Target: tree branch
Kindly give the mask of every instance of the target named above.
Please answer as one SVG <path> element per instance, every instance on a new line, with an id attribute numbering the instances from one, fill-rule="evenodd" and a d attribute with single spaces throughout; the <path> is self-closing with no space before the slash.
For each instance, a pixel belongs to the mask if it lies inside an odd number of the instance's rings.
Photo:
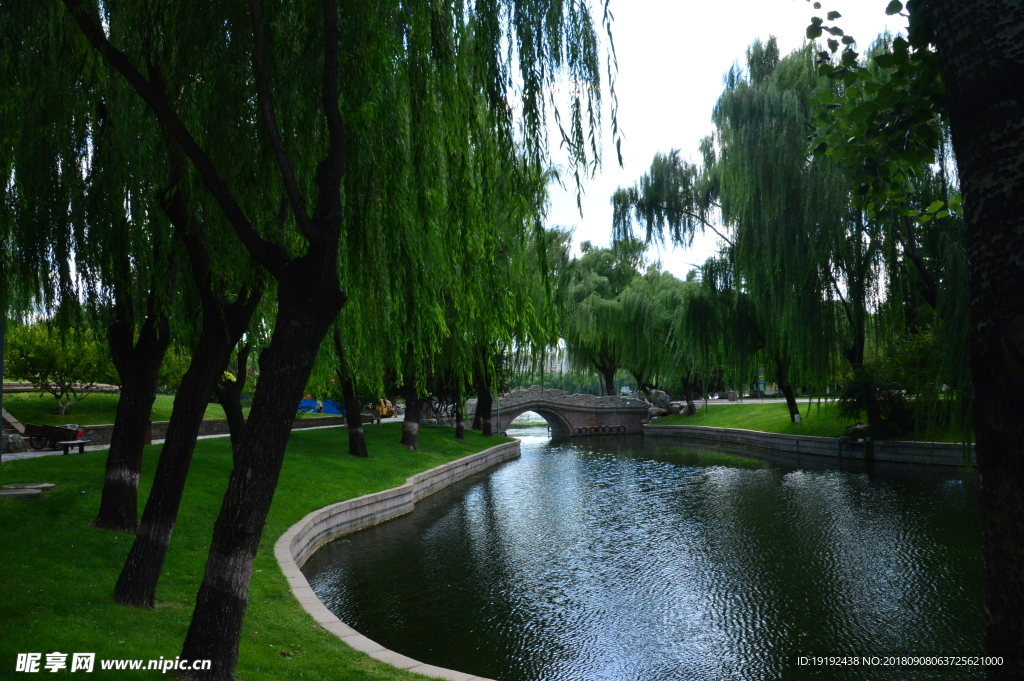
<path id="1" fill-rule="evenodd" d="M 852 327 L 854 323 L 850 305 L 842 294 L 836 279 L 830 268 L 828 270 L 828 274 L 834 289 L 842 304 L 846 315 Z"/>
<path id="2" fill-rule="evenodd" d="M 318 197 L 314 217 L 314 221 L 336 221 L 339 231 L 341 214 L 341 197 L 340 186 L 344 171 L 346 144 L 344 126 L 338 104 L 339 89 L 339 35 L 336 0 L 323 0 L 324 42 L 324 62 L 322 92 L 322 105 L 327 123 L 328 135 L 328 150 L 317 170 Z"/>
<path id="3" fill-rule="evenodd" d="M 312 225 L 308 215 L 305 201 L 300 190 L 293 166 L 286 150 L 277 120 L 269 87 L 266 67 L 267 51 L 265 27 L 261 0 L 250 0 L 250 11 L 252 20 L 254 45 L 252 56 L 252 68 L 256 85 L 258 102 L 266 132 L 283 180 L 284 186 L 299 228 L 311 243 L 318 242 L 321 235 Z"/>
<path id="4" fill-rule="evenodd" d="M 735 243 L 716 229 L 713 225 L 702 217 L 688 212 L 685 213 L 698 220 L 717 235 L 720 238 L 731 246 L 735 248 Z"/>
<path id="5" fill-rule="evenodd" d="M 158 90 L 135 68 L 126 55 L 113 46 L 107 38 L 99 22 L 99 17 L 89 12 L 81 0 L 63 0 L 66 7 L 91 45 L 101 54 L 109 65 L 124 77 L 154 113 L 160 124 L 181 147 L 199 173 L 206 188 L 218 204 L 240 240 L 256 261 L 265 267 L 276 277 L 282 275 L 288 260 L 282 250 L 263 239 L 254 228 L 208 157 Z"/>
<path id="6" fill-rule="evenodd" d="M 903 219 L 908 233 L 908 238 L 905 242 L 897 230 L 897 239 L 903 248 L 904 252 L 915 266 L 923 281 L 920 287 L 922 296 L 933 309 L 937 309 L 938 299 L 937 284 L 916 249 L 916 237 L 913 226 L 913 221 L 904 215 Z"/>

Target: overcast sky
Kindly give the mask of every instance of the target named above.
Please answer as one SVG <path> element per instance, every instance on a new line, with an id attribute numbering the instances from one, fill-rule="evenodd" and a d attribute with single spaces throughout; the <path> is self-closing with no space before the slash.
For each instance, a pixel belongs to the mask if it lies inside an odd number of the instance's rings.
<path id="1" fill-rule="evenodd" d="M 618 60 L 619 125 L 623 135 L 623 167 L 618 166 L 608 123 L 610 117 L 605 110 L 604 163 L 598 175 L 584 185 L 582 218 L 577 207 L 575 188 L 570 178 L 565 190 L 552 185 L 548 224 L 575 227 L 574 248 L 577 253 L 580 241 L 589 240 L 602 247 L 610 244 L 611 220 L 610 198 L 616 187 L 632 185 L 649 167 L 654 154 L 680 148 L 683 157 L 698 162 L 698 142 L 712 131 L 711 112 L 723 88 L 723 76 L 735 61 L 743 65 L 745 48 L 757 38 L 764 40 L 774 34 L 784 55 L 801 45 L 811 17 L 834 9 L 843 15 L 836 23 L 864 47 L 887 27 L 894 33 L 904 30 L 905 18 L 885 16 L 886 0 L 822 0 L 823 10 L 815 11 L 807 0 L 721 0 L 696 2 L 688 0 L 610 0 L 614 16 L 613 33 Z M 660 260 L 665 268 L 680 277 L 715 251 L 716 238 L 711 233 L 688 249 L 650 250 L 649 260 Z"/>

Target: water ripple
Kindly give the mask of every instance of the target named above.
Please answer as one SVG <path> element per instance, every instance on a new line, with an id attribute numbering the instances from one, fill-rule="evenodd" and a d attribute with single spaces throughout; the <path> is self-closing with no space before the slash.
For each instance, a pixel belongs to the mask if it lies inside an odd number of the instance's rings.
<path id="1" fill-rule="evenodd" d="M 882 477 L 833 470 L 755 469 L 702 464 L 692 453 L 622 441 L 555 443 L 525 433 L 522 458 L 429 497 L 412 514 L 332 543 L 313 556 L 304 569 L 318 595 L 343 621 L 393 649 L 421 660 L 504 681 L 791 679 L 840 678 L 817 669 L 794 666 L 796 654 L 973 653 L 984 649 L 976 484 L 952 475 Z M 858 670 L 841 678 L 901 679 L 979 678 L 932 669 Z"/>

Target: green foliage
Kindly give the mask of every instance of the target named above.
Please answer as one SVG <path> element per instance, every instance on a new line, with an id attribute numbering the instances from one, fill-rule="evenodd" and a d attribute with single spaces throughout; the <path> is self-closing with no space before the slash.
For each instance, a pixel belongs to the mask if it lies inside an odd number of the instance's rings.
<path id="1" fill-rule="evenodd" d="M 191 355 L 183 348 L 171 346 L 165 355 L 158 374 L 157 384 L 159 392 L 172 393 L 176 392 L 189 366 Z"/>
<path id="2" fill-rule="evenodd" d="M 839 417 L 858 420 L 864 413 L 868 414 L 870 433 L 875 439 L 887 438 L 908 433 L 912 426 L 911 415 L 908 404 L 906 386 L 894 378 L 887 363 L 866 362 L 855 371 L 852 379 L 843 386 L 839 398 Z"/>
<path id="3" fill-rule="evenodd" d="M 104 344 L 96 339 L 90 330 L 80 329 L 61 333 L 44 323 L 12 327 L 7 331 L 4 375 L 9 378 L 25 380 L 36 384 L 40 390 L 53 396 L 60 414 L 64 415 L 69 407 L 88 396 L 94 389 L 96 383 L 116 381 Z"/>
<path id="4" fill-rule="evenodd" d="M 627 324 L 619 297 L 639 274 L 646 246 L 638 240 L 630 239 L 618 242 L 608 249 L 594 247 L 588 240 L 581 244 L 581 257 L 567 262 L 564 266 L 565 272 L 560 281 L 557 296 L 561 322 L 560 326 L 561 334 L 565 341 L 570 363 L 577 371 L 593 368 L 604 377 L 605 391 L 622 364 L 621 334 Z"/>
<path id="5" fill-rule="evenodd" d="M 936 153 L 942 141 L 942 120 L 945 109 L 945 89 L 941 79 L 937 54 L 921 31 L 912 31 L 911 38 L 883 36 L 872 48 L 865 64 L 854 49 L 851 36 L 836 63 L 827 51 L 818 53 L 819 72 L 833 81 L 835 87 L 815 97 L 817 107 L 814 154 L 831 156 L 851 172 L 856 186 L 855 201 L 869 212 L 886 210 L 892 203 L 897 210 L 905 209 L 908 194 L 915 193 L 914 183 L 924 168 L 936 161 Z M 888 15 L 903 11 L 903 3 L 893 0 L 886 10 Z M 811 26 L 823 27 L 820 18 L 814 17 Z M 832 55 L 838 51 L 830 45 Z"/>

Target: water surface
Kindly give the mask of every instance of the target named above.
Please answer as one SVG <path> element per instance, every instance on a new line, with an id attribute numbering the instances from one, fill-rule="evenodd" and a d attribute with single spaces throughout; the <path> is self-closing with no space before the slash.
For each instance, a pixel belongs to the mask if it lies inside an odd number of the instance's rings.
<path id="1" fill-rule="evenodd" d="M 970 475 L 912 471 L 884 474 L 767 465 L 760 469 L 708 464 L 694 453 L 637 438 L 549 442 L 544 427 L 508 431 L 523 440 L 522 457 L 422 500 L 414 513 L 339 540 L 318 551 L 302 568 L 320 599 L 345 622 L 386 647 L 425 662 L 504 681 L 731 679 L 943 679 L 983 678 L 980 670 L 924 668 L 818 669 L 796 665 L 797 655 L 980 654 L 984 651 L 980 543 L 976 481 Z"/>

